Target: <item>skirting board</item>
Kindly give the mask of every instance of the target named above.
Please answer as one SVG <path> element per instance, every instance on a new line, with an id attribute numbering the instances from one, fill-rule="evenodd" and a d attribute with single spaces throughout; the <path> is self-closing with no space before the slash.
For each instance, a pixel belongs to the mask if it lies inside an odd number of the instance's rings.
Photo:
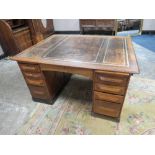
<path id="1" fill-rule="evenodd" d="M 109 32 L 103 31 L 93 31 L 89 30 L 91 31 L 84 31 L 83 35 L 84 34 L 95 34 L 93 35 L 97 34 L 100 35 L 98 34 L 103 35 L 112 35 L 112 33 L 110 30 Z M 81 34 L 81 32 L 79 31 L 55 31 L 55 34 Z"/>
<path id="2" fill-rule="evenodd" d="M 80 34 L 80 31 L 55 31 L 55 34 Z"/>
<path id="3" fill-rule="evenodd" d="M 144 30 L 143 29 L 142 34 L 155 34 L 155 30 Z"/>

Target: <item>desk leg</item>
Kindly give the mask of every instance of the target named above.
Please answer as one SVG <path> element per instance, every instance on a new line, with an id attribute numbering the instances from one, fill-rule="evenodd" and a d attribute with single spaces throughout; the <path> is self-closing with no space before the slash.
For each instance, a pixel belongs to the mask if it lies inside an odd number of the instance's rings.
<path id="1" fill-rule="evenodd" d="M 120 118 L 121 113 L 128 86 L 130 75 L 125 73 L 106 72 L 104 71 L 95 71 L 94 73 L 93 92 L 93 112 L 96 113 L 117 118 L 118 121 Z"/>
<path id="2" fill-rule="evenodd" d="M 70 77 L 71 74 L 62 73 L 58 72 L 46 72 L 42 71 L 39 65 L 40 64 L 32 64 L 22 63 L 18 63 L 23 75 L 27 85 L 29 89 L 33 100 L 36 101 L 48 103 L 52 103 L 60 90 L 64 87 L 65 84 L 69 81 Z"/>

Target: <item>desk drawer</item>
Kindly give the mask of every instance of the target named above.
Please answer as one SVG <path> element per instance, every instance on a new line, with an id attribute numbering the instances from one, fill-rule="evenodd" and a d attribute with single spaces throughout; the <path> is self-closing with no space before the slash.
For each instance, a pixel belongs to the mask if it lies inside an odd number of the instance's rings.
<path id="1" fill-rule="evenodd" d="M 29 86 L 29 87 L 32 97 L 36 98 L 45 99 L 49 98 L 49 95 L 45 87 L 31 86 Z"/>
<path id="2" fill-rule="evenodd" d="M 98 92 L 94 91 L 94 99 L 97 100 L 101 100 L 108 101 L 120 104 L 122 104 L 124 100 L 124 96 L 116 95 L 105 93 Z"/>
<path id="3" fill-rule="evenodd" d="M 95 100 L 95 101 L 93 105 L 93 112 L 100 114 L 101 114 L 113 117 L 119 117 L 121 109 L 121 105 L 119 104 L 108 102 L 99 100 Z"/>
<path id="4" fill-rule="evenodd" d="M 35 80 L 39 79 L 42 79 L 43 78 L 41 73 L 37 73 L 29 72 L 23 72 L 26 78 L 33 79 L 37 79 Z"/>
<path id="5" fill-rule="evenodd" d="M 36 72 L 40 72 L 40 67 L 38 65 L 26 64 L 19 64 L 21 69 L 22 69 L 22 71 Z"/>
<path id="6" fill-rule="evenodd" d="M 35 80 L 27 78 L 26 79 L 26 80 L 29 85 L 40 86 L 45 86 L 45 82 L 41 79 Z"/>
<path id="7" fill-rule="evenodd" d="M 130 77 L 126 75 L 128 74 L 124 74 L 120 73 L 122 74 L 116 73 L 116 74 L 109 72 L 96 72 L 95 75 L 95 82 L 107 84 L 112 85 L 126 86 L 128 81 L 128 77 Z"/>
<path id="8" fill-rule="evenodd" d="M 96 82 L 94 88 L 97 92 L 98 91 L 109 93 L 121 95 L 124 95 L 125 93 L 125 89 L 126 91 L 125 87 L 121 86 L 115 86 L 103 84 L 97 83 Z"/>

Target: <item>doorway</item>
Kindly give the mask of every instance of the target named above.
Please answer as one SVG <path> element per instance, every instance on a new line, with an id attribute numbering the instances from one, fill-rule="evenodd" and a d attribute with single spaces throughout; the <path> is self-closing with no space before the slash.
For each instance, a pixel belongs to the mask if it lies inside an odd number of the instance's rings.
<path id="1" fill-rule="evenodd" d="M 141 19 L 118 19 L 117 22 L 117 35 L 120 36 L 133 36 L 140 35 L 142 30 L 143 20 Z"/>

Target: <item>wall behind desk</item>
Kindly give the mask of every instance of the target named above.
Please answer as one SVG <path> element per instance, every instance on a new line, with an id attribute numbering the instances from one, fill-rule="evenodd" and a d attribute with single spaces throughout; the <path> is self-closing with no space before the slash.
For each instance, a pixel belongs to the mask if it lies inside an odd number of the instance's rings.
<path id="1" fill-rule="evenodd" d="M 148 30 L 153 31 L 155 30 L 155 19 L 144 19 L 143 22 L 143 29 L 144 31 Z"/>
<path id="2" fill-rule="evenodd" d="M 55 31 L 80 31 L 79 23 L 79 19 L 55 19 L 53 20 Z M 143 22 L 143 30 L 155 30 L 155 19 L 144 19 Z"/>
<path id="3" fill-rule="evenodd" d="M 80 31 L 79 23 L 79 19 L 54 19 L 53 22 L 55 31 Z"/>

